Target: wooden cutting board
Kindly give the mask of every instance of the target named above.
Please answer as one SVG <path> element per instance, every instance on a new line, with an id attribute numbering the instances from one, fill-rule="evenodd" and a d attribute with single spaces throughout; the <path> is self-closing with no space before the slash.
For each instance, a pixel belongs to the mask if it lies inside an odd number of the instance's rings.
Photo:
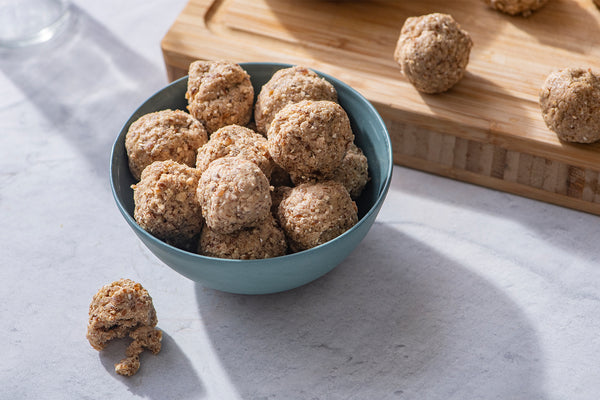
<path id="1" fill-rule="evenodd" d="M 394 163 L 452 178 L 600 215 L 600 144 L 584 145 L 562 143 L 543 123 L 538 102 L 539 89 L 549 72 L 562 67 L 587 67 L 600 71 L 600 13 L 591 0 L 549 0 L 548 4 L 528 18 L 508 16 L 488 8 L 482 0 L 353 0 L 190 0 L 161 43 L 169 78 L 173 80 L 186 74 L 189 63 L 197 59 L 228 59 L 236 62 L 271 61 L 305 65 L 330 74 L 353 86 L 374 104 L 386 122 L 393 143 Z M 474 42 L 467 73 L 463 80 L 448 92 L 436 95 L 421 94 L 410 85 L 393 59 L 393 53 L 400 30 L 406 18 L 433 12 L 449 13 L 470 33 Z"/>

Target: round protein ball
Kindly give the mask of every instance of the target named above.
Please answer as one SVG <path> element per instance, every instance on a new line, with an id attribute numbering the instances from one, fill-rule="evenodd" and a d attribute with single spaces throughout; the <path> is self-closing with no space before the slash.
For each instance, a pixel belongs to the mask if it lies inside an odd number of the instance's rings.
<path id="1" fill-rule="evenodd" d="M 239 230 L 230 234 L 224 234 L 206 227 L 202 232 L 199 243 L 198 253 L 204 255 L 212 257 L 231 259 L 263 259 L 281 256 L 286 254 L 287 248 L 287 244 L 284 233 L 278 225 L 273 216 L 269 215 L 256 226 L 249 228 Z"/>
<path id="2" fill-rule="evenodd" d="M 348 147 L 354 140 L 354 135 L 347 114 L 339 104 L 331 101 L 317 101 L 305 100 L 297 103 L 289 104 L 277 113 L 271 124 L 268 134 L 268 150 L 273 160 L 291 175 L 292 183 L 296 184 L 313 180 L 324 180 L 330 178 L 341 163 Z"/>
<path id="3" fill-rule="evenodd" d="M 189 114 L 183 111 L 168 109 L 144 115 L 131 124 L 125 138 L 125 144 L 130 170 L 135 179 L 139 180 L 143 169 L 155 161 L 162 161 L 170 159 L 189 166 L 193 166 L 196 158 L 197 149 L 205 144 L 208 139 L 207 133 L 203 125 Z"/>
<path id="4" fill-rule="evenodd" d="M 543 119 L 550 130 L 554 131 L 561 140 L 569 142 L 590 143 L 600 140 L 600 76 L 589 69 L 577 68 L 566 68 L 551 73 L 542 86 L 539 100 Z"/>
<path id="5" fill-rule="evenodd" d="M 333 85 L 310 69 L 302 66 L 295 66 L 293 67 L 281 69 L 274 73 L 270 80 L 263 86 L 257 98 L 254 114 L 257 130 L 261 134 L 266 135 L 271 123 L 277 112 L 290 103 L 295 103 L 304 100 L 327 100 L 337 102 L 337 92 Z"/>
<path id="6" fill-rule="evenodd" d="M 407 18 L 402 28 L 394 54 L 394 58 L 401 68 L 404 75 L 415 88 L 421 92 L 433 94 L 447 91 L 462 79 L 465 73 L 473 43 L 471 38 L 449 14 L 434 13 L 421 16 Z"/>
<path id="7" fill-rule="evenodd" d="M 534 11 L 540 8 L 547 3 L 548 0 L 484 0 L 486 4 L 487 4 L 492 8 L 510 15 L 517 15 L 519 14 L 525 17 L 529 16 Z"/>
<path id="8" fill-rule="evenodd" d="M 245 125 L 251 120 L 254 97 L 254 91 L 248 74 L 238 64 L 222 61 L 196 61 L 190 64 L 187 90 L 185 97 L 188 101 L 188 109 L 193 116 L 203 122 L 209 134 L 224 126 L 234 124 Z"/>
<path id="9" fill-rule="evenodd" d="M 279 205 L 277 215 L 280 223 L 288 239 L 288 243 L 292 251 L 299 251 L 306 250 L 327 242 L 342 234 L 356 224 L 358 220 L 356 204 L 352 200 L 348 192 L 340 183 L 333 181 L 325 181 L 317 183 L 305 183 L 291 189 L 284 197 Z"/>
<path id="10" fill-rule="evenodd" d="M 134 193 L 134 218 L 141 227 L 153 235 L 175 246 L 187 249 L 191 246 L 194 239 L 202 230 L 203 220 L 200 207 L 196 198 L 196 191 L 201 174 L 195 169 L 171 160 L 153 162 L 143 170 L 140 182 L 132 186 Z"/>
<path id="11" fill-rule="evenodd" d="M 343 159 L 341 164 L 334 173 L 333 180 L 341 183 L 348 191 L 353 199 L 358 199 L 369 180 L 368 169 L 368 162 L 367 158 L 359 147 L 357 147 L 353 142 L 349 147 Z"/>
<path id="12" fill-rule="evenodd" d="M 201 148 L 198 151 L 196 162 L 196 168 L 203 173 L 214 160 L 225 157 L 241 157 L 255 163 L 263 172 L 268 179 L 270 179 L 274 164 L 268 151 L 267 146 L 267 141 L 265 137 L 248 128 L 237 125 L 231 125 L 221 128 L 212 134 L 208 142 Z"/>
<path id="13" fill-rule="evenodd" d="M 271 200 L 269 181 L 257 165 L 241 157 L 225 157 L 213 161 L 202 174 L 197 187 L 197 197 L 202 209 L 203 215 L 209 228 L 220 233 L 229 234 L 238 230 L 256 226 L 270 214 Z"/>

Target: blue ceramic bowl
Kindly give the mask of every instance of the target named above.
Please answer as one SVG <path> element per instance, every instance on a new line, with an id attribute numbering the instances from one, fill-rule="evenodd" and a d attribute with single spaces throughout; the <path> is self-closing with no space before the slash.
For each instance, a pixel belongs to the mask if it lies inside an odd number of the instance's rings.
<path id="1" fill-rule="evenodd" d="M 359 221 L 355 226 L 340 236 L 320 246 L 298 253 L 262 260 L 233 260 L 208 257 L 185 251 L 169 245 L 145 231 L 133 220 L 134 204 L 131 186 L 135 182 L 129 170 L 124 142 L 126 133 L 131 123 L 144 114 L 169 108 L 186 110 L 187 101 L 184 96 L 187 88 L 187 77 L 177 80 L 155 94 L 140 106 L 124 125 L 113 146 L 111 158 L 111 187 L 117 206 L 128 224 L 151 252 L 167 265 L 181 274 L 208 287 L 227 292 L 245 294 L 263 294 L 279 292 L 294 288 L 312 281 L 327 273 L 344 260 L 365 236 L 374 222 L 389 189 L 393 167 L 391 144 L 385 125 L 374 107 L 359 93 L 344 83 L 328 75 L 318 73 L 335 86 L 341 106 L 345 109 L 350 119 L 357 144 L 368 157 L 370 180 L 358 201 Z M 291 65 L 274 63 L 242 63 L 241 65 L 250 75 L 256 94 L 277 70 Z"/>

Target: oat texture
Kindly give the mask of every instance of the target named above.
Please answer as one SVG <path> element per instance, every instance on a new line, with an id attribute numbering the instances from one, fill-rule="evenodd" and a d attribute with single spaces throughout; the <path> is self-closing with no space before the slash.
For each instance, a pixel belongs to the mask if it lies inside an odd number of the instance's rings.
<path id="1" fill-rule="evenodd" d="M 189 166 L 194 166 L 197 149 L 206 143 L 208 139 L 206 130 L 203 125 L 189 114 L 180 110 L 172 110 L 168 109 L 144 115 L 131 124 L 126 135 L 125 144 L 128 157 L 129 167 L 135 179 L 139 180 L 143 169 L 155 161 L 173 160 Z"/>
<path id="2" fill-rule="evenodd" d="M 542 7 L 549 0 L 484 0 L 489 6 L 497 10 L 505 13 L 511 15 L 521 15 L 525 17 L 529 16 L 534 11 Z"/>
<path id="3" fill-rule="evenodd" d="M 547 127 L 555 132 L 560 139 L 567 142 L 590 143 L 600 140 L 600 76 L 591 70 L 582 68 L 566 68 L 554 72 L 549 75 L 542 86 L 539 99 L 542 115 Z"/>
<path id="4" fill-rule="evenodd" d="M 133 340 L 126 350 L 126 357 L 115 365 L 116 372 L 122 375 L 130 376 L 136 373 L 140 366 L 139 356 L 145 347 L 156 355 L 161 349 L 162 332 L 155 328 L 158 320 L 151 296 L 140 284 L 128 279 L 121 279 L 102 287 L 93 297 L 89 310 L 89 317 L 87 331 L 87 338 L 92 347 L 99 351 L 104 349 L 109 340 L 130 336 Z"/>
<path id="5" fill-rule="evenodd" d="M 298 102 L 304 100 L 327 100 L 337 102 L 337 93 L 333 85 L 310 69 L 302 66 L 295 66 L 293 67 L 281 69 L 274 73 L 270 80 L 264 85 L 258 95 L 254 113 L 257 131 L 265 136 L 276 113 L 288 104 Z"/>
<path id="6" fill-rule="evenodd" d="M 188 109 L 193 116 L 203 122 L 209 134 L 224 126 L 233 124 L 246 125 L 250 120 L 252 116 L 254 96 L 254 90 L 248 74 L 237 64 L 224 61 L 195 61 L 189 65 L 188 86 L 185 96 L 188 101 Z"/>
<path id="7" fill-rule="evenodd" d="M 284 197 L 279 205 L 277 215 L 280 223 L 288 239 L 288 243 L 292 251 L 302 251 L 322 244 L 342 234 L 356 224 L 358 219 L 356 205 L 352 200 L 348 192 L 340 183 L 333 181 L 326 181 L 317 183 L 305 183 L 292 188 Z"/>
<path id="8" fill-rule="evenodd" d="M 451 15 L 439 13 L 407 18 L 402 28 L 394 54 L 394 58 L 401 68 L 404 75 L 417 90 L 426 93 L 440 93 L 448 90 L 461 80 L 465 73 L 473 43 L 470 35 L 459 26 Z"/>

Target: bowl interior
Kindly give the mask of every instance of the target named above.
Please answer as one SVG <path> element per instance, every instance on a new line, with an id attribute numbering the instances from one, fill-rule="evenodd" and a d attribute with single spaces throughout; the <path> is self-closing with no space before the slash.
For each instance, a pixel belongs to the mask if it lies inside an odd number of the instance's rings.
<path id="1" fill-rule="evenodd" d="M 137 183 L 129 171 L 125 144 L 125 136 L 130 125 L 144 114 L 166 109 L 180 109 L 186 111 L 187 101 L 185 97 L 187 86 L 187 76 L 172 83 L 152 96 L 138 108 L 124 125 L 114 144 L 111 159 L 111 186 L 118 207 L 129 225 L 150 250 L 169 266 L 191 279 L 201 282 L 216 289 L 239 293 L 269 293 L 289 289 L 314 280 L 336 266 L 366 234 L 379 210 L 387 192 L 391 180 L 392 158 L 391 146 L 385 125 L 372 105 L 356 91 L 337 79 L 316 71 L 334 85 L 338 93 L 339 104 L 347 111 L 355 136 L 355 141 L 368 158 L 370 180 L 358 201 L 359 219 L 357 225 L 339 237 L 325 244 L 303 252 L 265 260 L 227 260 L 203 256 L 172 247 L 149 234 L 137 225 L 133 217 L 134 207 L 132 184 Z M 277 63 L 240 63 L 242 67 L 249 73 L 256 95 L 276 70 L 292 65 Z M 273 274 L 273 268 L 276 276 L 266 277 Z M 218 278 L 215 283 L 215 274 Z"/>

